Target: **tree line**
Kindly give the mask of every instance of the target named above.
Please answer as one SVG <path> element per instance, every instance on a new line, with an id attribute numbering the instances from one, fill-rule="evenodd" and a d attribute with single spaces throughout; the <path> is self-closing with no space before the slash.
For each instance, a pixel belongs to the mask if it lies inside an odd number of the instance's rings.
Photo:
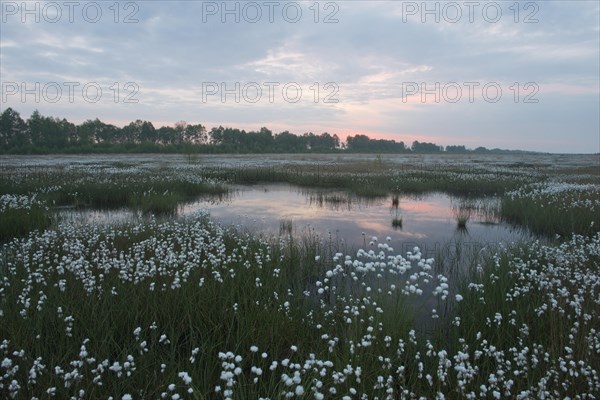
<path id="1" fill-rule="evenodd" d="M 337 135 L 328 133 L 316 134 L 308 132 L 298 136 L 286 130 L 277 134 L 264 127 L 257 131 L 248 131 L 227 127 L 215 127 L 210 130 L 200 124 L 191 124 L 181 121 L 172 126 L 154 127 L 150 121 L 135 120 L 122 128 L 102 122 L 98 119 L 86 121 L 78 125 L 63 119 L 41 115 L 36 109 L 26 121 L 22 119 L 19 113 L 11 108 L 7 108 L 0 116 L 0 153 L 7 154 L 82 153 L 105 152 L 131 152 L 146 153 L 155 152 L 246 153 L 360 152 L 369 153 L 464 153 L 509 152 L 506 150 L 479 148 L 471 150 L 463 146 L 441 146 L 431 143 L 414 141 L 411 146 L 406 146 L 404 142 L 384 139 L 372 139 L 365 135 L 358 134 L 347 137 L 346 141 L 342 141 Z"/>

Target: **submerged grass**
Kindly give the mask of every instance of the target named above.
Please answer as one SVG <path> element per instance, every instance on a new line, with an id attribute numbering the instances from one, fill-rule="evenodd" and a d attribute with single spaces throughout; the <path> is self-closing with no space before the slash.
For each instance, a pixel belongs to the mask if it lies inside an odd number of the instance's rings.
<path id="1" fill-rule="evenodd" d="M 293 221 L 290 219 L 282 219 L 284 220 L 280 220 L 279 234 L 282 235 L 292 235 L 293 231 Z"/>
<path id="2" fill-rule="evenodd" d="M 470 213 L 468 212 L 459 212 L 457 216 L 456 215 L 457 227 L 459 229 L 466 229 L 467 225 L 467 223 L 470 219 Z"/>

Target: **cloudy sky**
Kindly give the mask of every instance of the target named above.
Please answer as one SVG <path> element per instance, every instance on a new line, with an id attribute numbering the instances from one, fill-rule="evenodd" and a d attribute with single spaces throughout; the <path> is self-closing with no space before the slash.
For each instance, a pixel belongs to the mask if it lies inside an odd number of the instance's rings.
<path id="1" fill-rule="evenodd" d="M 12 107 L 27 118 L 35 108 L 45 115 L 64 117 L 75 122 L 97 118 L 120 126 L 136 119 L 150 120 L 157 126 L 172 125 L 179 120 L 211 126 L 225 125 L 250 130 L 266 126 L 275 131 L 356 134 L 410 141 L 416 140 L 452 144 L 559 152 L 600 152 L 600 3 L 596 1 L 479 2 L 339 1 L 227 1 L 168 1 L 28 2 L 0 1 L 0 76 L 2 83 L 1 108 Z"/>

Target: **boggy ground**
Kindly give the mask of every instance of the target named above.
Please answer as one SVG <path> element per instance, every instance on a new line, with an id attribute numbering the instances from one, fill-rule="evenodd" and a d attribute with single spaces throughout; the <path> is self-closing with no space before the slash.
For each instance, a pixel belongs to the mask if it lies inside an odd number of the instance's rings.
<path id="1" fill-rule="evenodd" d="M 250 157 L 223 165 L 210 160 L 167 159 L 163 160 L 3 158 L 0 212 L 4 234 L 0 257 L 0 397 L 31 398 L 232 398 L 380 399 L 393 398 L 596 398 L 600 390 L 600 241 L 598 214 L 600 186 L 597 157 L 484 158 L 408 159 L 360 156 L 341 158 L 296 158 L 261 160 Z M 407 254 L 397 254 L 385 238 L 371 238 L 369 246 L 352 254 L 332 253 L 315 238 L 286 234 L 262 239 L 216 225 L 204 214 L 155 218 L 120 226 L 79 226 L 49 220 L 58 204 L 109 207 L 117 204 L 140 208 L 145 196 L 176 204 L 193 196 L 226 192 L 228 182 L 280 181 L 309 186 L 330 185 L 363 194 L 426 191 L 502 196 L 498 212 L 506 219 L 558 240 L 519 244 L 482 259 L 459 276 L 448 276 L 435 269 L 440 260 L 424 259 L 417 247 Z M 20 232 L 8 232 L 6 218 L 24 222 Z M 425 295 L 434 295 L 434 304 L 413 301 Z M 162 209 L 148 208 L 149 215 L 162 214 Z"/>

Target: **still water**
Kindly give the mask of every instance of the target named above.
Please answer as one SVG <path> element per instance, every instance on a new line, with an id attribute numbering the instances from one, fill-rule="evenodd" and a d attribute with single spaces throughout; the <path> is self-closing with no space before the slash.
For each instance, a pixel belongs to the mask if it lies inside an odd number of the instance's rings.
<path id="1" fill-rule="evenodd" d="M 466 262 L 482 251 L 494 251 L 513 242 L 528 241 L 532 239 L 529 233 L 501 222 L 494 213 L 498 200 L 493 198 L 470 200 L 451 197 L 445 194 L 437 193 L 420 196 L 406 195 L 371 198 L 359 197 L 340 190 L 306 189 L 284 184 L 271 185 L 235 186 L 227 196 L 216 198 L 202 198 L 182 205 L 179 211 L 180 216 L 190 215 L 201 210 L 208 210 L 212 219 L 224 226 L 234 226 L 237 230 L 258 235 L 311 235 L 318 238 L 333 251 L 350 254 L 361 248 L 368 249 L 374 236 L 380 242 L 387 241 L 394 249 L 396 254 L 405 254 L 417 246 L 426 258 L 443 259 L 445 263 Z M 97 210 L 59 210 L 59 216 L 62 221 L 86 223 L 118 224 L 138 221 L 148 217 L 127 209 L 109 211 Z"/>

